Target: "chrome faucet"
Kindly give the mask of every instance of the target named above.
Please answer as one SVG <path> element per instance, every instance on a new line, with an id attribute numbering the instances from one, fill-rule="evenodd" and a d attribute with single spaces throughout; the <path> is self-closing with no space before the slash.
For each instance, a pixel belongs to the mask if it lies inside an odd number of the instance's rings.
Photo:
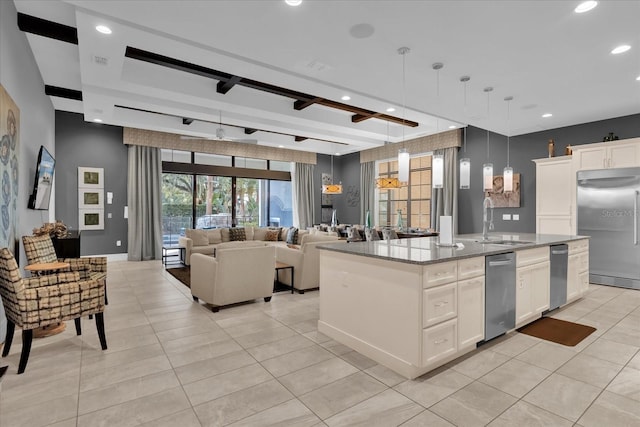
<path id="1" fill-rule="evenodd" d="M 494 206 L 493 202 L 490 197 L 485 197 L 483 203 L 483 241 L 489 240 L 488 231 L 494 229 L 493 216 L 493 212 Z M 491 209 L 490 218 L 488 213 L 488 209 Z"/>

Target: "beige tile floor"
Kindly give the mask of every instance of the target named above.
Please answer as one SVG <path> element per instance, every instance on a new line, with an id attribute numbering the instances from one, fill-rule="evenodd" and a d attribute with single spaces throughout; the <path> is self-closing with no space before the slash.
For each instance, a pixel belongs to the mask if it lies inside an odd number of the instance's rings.
<path id="1" fill-rule="evenodd" d="M 374 426 L 640 426 L 640 291 L 591 285 L 587 297 L 555 313 L 555 317 L 595 326 L 598 330 L 576 347 L 566 347 L 516 333 L 491 341 L 466 357 L 410 382 L 380 365 L 317 332 L 318 292 L 276 294 L 270 303 L 260 301 L 223 309 L 217 314 L 192 301 L 189 290 L 164 271 L 159 262 L 110 262 L 108 266 L 109 300 L 105 318 L 109 350 L 101 352 L 93 321 L 83 320 L 84 336 L 76 337 L 72 321 L 62 335 L 36 340 L 25 375 L 15 375 L 21 344 L 18 333 L 11 354 L 0 363 L 11 365 L 0 386 L 0 427 L 139 426 L 336 426 L 351 425 Z"/>

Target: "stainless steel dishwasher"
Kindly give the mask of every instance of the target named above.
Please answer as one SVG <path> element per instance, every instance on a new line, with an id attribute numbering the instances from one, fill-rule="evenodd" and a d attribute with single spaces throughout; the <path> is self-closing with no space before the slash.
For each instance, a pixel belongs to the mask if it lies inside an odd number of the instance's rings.
<path id="1" fill-rule="evenodd" d="M 487 256 L 485 260 L 485 341 L 488 341 L 496 337 L 505 333 L 509 330 L 515 328 L 516 284 L 516 261 L 514 252 L 500 254 Z"/>
<path id="2" fill-rule="evenodd" d="M 568 245 L 566 244 L 550 245 L 550 306 L 548 310 L 549 311 L 559 308 L 562 305 L 566 303 L 567 297 L 567 285 L 568 263 Z"/>

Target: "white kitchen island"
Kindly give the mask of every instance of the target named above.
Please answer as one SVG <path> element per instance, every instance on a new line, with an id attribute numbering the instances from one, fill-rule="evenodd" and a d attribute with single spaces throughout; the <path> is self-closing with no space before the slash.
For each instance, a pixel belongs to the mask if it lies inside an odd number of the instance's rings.
<path id="1" fill-rule="evenodd" d="M 569 244 L 568 281 L 568 303 L 580 297 L 588 286 L 588 238 L 583 236 L 521 234 L 492 235 L 490 239 L 508 241 L 502 244 L 480 244 L 481 235 L 457 235 L 455 241 L 464 244 L 463 248 L 437 247 L 438 237 L 351 243 L 344 245 L 322 245 L 320 255 L 320 313 L 318 330 L 328 336 L 408 378 L 415 378 L 476 348 L 477 343 L 484 340 L 485 296 L 485 256 L 515 251 L 516 259 L 516 279 L 513 285 L 516 289 L 516 328 L 538 319 L 549 306 L 549 245 L 564 243 Z"/>

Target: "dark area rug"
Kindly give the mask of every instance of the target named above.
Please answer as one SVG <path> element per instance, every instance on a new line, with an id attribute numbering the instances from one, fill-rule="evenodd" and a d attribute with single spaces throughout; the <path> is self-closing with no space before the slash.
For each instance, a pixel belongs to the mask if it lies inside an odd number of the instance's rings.
<path id="1" fill-rule="evenodd" d="M 182 267 L 172 268 L 165 270 L 169 273 L 185 285 L 185 286 L 190 287 L 190 266 L 184 266 Z"/>
<path id="2" fill-rule="evenodd" d="M 519 329 L 518 332 L 568 346 L 575 346 L 597 329 L 589 326 L 566 321 L 548 317 L 544 317 L 536 321 Z"/>

